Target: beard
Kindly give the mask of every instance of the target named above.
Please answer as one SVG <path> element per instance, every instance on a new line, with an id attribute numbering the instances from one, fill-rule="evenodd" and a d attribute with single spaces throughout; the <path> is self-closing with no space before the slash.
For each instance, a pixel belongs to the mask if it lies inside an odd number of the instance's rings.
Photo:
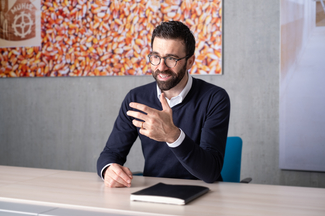
<path id="1" fill-rule="evenodd" d="M 167 91 L 178 85 L 185 75 L 187 70 L 186 69 L 186 63 L 183 68 L 182 67 L 178 73 L 174 73 L 174 72 L 168 69 L 164 71 L 161 71 L 158 69 L 152 73 L 152 74 L 158 85 L 158 86 L 161 90 L 162 91 Z M 172 77 L 167 81 L 161 81 L 156 77 L 160 74 L 167 75 Z"/>

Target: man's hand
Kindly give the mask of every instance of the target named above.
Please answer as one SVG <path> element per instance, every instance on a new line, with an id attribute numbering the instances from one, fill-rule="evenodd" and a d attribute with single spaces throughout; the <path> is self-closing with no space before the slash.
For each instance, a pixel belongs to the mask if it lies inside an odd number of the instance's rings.
<path id="1" fill-rule="evenodd" d="M 174 125 L 172 117 L 172 109 L 170 108 L 164 95 L 162 92 L 160 99 L 162 106 L 163 110 L 161 111 L 151 108 L 145 105 L 133 102 L 130 103 L 130 107 L 142 111 L 147 114 L 136 111 L 127 111 L 127 115 L 143 121 L 133 120 L 133 125 L 140 128 L 139 132 L 144 135 L 154 140 L 161 142 L 166 142 L 171 143 L 175 142 L 180 135 L 180 129 Z"/>
<path id="2" fill-rule="evenodd" d="M 107 168 L 104 174 L 104 180 L 105 186 L 113 188 L 120 187 L 130 187 L 131 185 L 131 181 L 133 177 L 131 172 L 128 168 L 115 163 L 113 163 Z"/>

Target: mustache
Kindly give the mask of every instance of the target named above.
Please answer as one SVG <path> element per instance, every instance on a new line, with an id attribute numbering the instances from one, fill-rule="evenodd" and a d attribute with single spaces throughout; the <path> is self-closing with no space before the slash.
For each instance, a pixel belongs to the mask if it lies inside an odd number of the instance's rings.
<path id="1" fill-rule="evenodd" d="M 168 69 L 164 71 L 160 71 L 159 69 L 155 70 L 154 74 L 155 73 L 157 75 L 161 74 L 174 75 L 174 73 L 172 71 L 168 70 Z"/>

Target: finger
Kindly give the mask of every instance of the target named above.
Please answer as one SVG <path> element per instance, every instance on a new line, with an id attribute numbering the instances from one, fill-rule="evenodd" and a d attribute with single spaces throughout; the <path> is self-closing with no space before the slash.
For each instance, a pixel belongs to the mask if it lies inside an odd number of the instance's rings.
<path id="1" fill-rule="evenodd" d="M 163 110 L 169 110 L 170 108 L 170 107 L 165 97 L 165 94 L 163 93 L 161 93 L 160 98 L 160 100 L 162 107 Z"/>
<path id="2" fill-rule="evenodd" d="M 123 168 L 123 166 L 116 164 L 112 164 L 107 170 L 110 178 L 111 178 L 116 182 L 127 187 L 129 187 L 131 183 L 131 179 L 128 174 L 126 174 Z"/>
<path id="3" fill-rule="evenodd" d="M 126 187 L 126 185 L 119 182 L 120 181 L 116 179 L 119 177 L 115 177 L 117 176 L 113 173 L 114 174 L 110 173 L 107 173 L 107 176 L 106 174 L 104 180 L 105 186 L 112 188 L 119 187 Z"/>
<path id="4" fill-rule="evenodd" d="M 131 183 L 131 179 L 129 175 L 130 174 L 128 174 L 124 171 L 123 167 L 119 167 L 118 169 L 114 170 L 113 170 L 118 178 L 115 180 L 118 182 L 121 184 L 122 184 L 128 187 L 128 185 L 129 187 Z"/>
<path id="5" fill-rule="evenodd" d="M 105 186 L 112 188 L 126 187 L 130 187 L 131 186 L 130 184 L 128 185 L 123 184 L 117 181 L 116 181 L 108 176 L 109 177 L 105 178 Z M 129 168 L 121 166 L 121 170 L 122 168 L 124 172 L 128 175 L 130 179 L 134 179 L 133 178 L 132 172 L 129 169 Z"/>
<path id="6" fill-rule="evenodd" d="M 139 121 L 134 119 L 132 122 L 132 124 L 136 127 L 143 129 L 144 129 L 144 124 L 143 126 L 144 122 L 145 121 Z"/>
<path id="7" fill-rule="evenodd" d="M 146 121 L 147 117 L 147 115 L 137 111 L 133 111 L 129 110 L 126 114 L 131 117 L 133 117 L 137 119 L 139 119 L 145 121 Z"/>
<path id="8" fill-rule="evenodd" d="M 111 188 L 117 188 L 126 187 L 126 186 L 117 182 L 110 178 L 109 178 L 103 182 L 106 184 L 104 185 Z"/>
<path id="9" fill-rule="evenodd" d="M 149 107 L 143 104 L 138 103 L 134 102 L 132 102 L 128 105 L 133 108 L 144 112 L 148 114 L 155 110 L 155 109 Z"/>
<path id="10" fill-rule="evenodd" d="M 116 181 L 111 177 L 112 175 L 111 171 L 107 169 L 105 174 L 104 176 L 104 180 L 105 186 L 112 188 L 119 187 L 125 187 L 124 185 L 119 183 L 119 182 Z M 114 173 L 113 174 L 114 176 Z"/>
<path id="11" fill-rule="evenodd" d="M 130 179 L 133 179 L 133 175 L 129 168 L 126 167 L 122 167 L 122 168 L 127 175 L 128 175 Z"/>

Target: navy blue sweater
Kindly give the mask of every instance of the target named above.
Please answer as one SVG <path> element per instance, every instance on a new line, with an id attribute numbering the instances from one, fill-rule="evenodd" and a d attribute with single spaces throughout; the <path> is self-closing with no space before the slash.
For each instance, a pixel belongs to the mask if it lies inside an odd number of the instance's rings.
<path id="1" fill-rule="evenodd" d="M 126 111 L 133 109 L 129 107 L 129 102 L 136 102 L 144 104 L 155 109 L 162 110 L 161 104 L 157 96 L 156 81 L 136 88 L 128 93 L 122 103 L 119 114 L 104 149 L 100 155 L 97 162 L 97 172 L 101 177 L 101 171 L 103 167 L 110 163 L 116 163 L 123 165 L 130 150 L 135 140 L 139 136 L 145 161 L 143 173 L 146 176 L 190 179 L 200 179 L 209 183 L 222 180 L 220 173 L 222 169 L 229 122 L 230 108 L 230 101 L 228 95 L 224 89 L 199 79 L 193 78 L 193 83 L 191 89 L 181 104 L 172 107 L 174 124 L 183 130 L 186 136 L 181 145 L 175 148 L 170 148 L 165 142 L 158 142 L 140 134 L 139 129 L 132 124 L 133 117 L 127 116 Z"/>

